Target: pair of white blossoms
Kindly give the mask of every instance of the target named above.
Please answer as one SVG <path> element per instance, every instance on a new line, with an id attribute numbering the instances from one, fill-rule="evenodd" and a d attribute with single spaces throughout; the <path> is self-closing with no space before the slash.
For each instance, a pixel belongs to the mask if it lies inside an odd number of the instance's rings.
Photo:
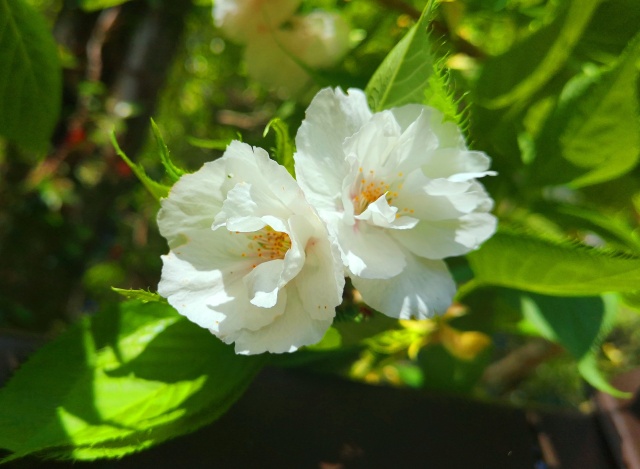
<path id="1" fill-rule="evenodd" d="M 289 352 L 320 341 L 332 323 L 337 305 L 341 304 L 345 273 L 368 305 L 391 317 L 424 319 L 446 311 L 455 293 L 455 284 L 443 259 L 472 251 L 495 232 L 496 218 L 489 213 L 494 203 L 476 178 L 492 174 L 488 169 L 491 160 L 483 153 L 468 150 L 459 129 L 434 108 L 412 104 L 372 114 L 362 90 L 322 89 L 312 101 L 296 137 L 295 179 L 263 150 L 234 140 L 222 157 L 181 178 L 163 201 L 158 220 L 161 234 L 168 240 L 170 251 L 163 259 L 162 275 L 158 290 L 178 312 L 228 343 L 235 342 L 236 353 Z"/>

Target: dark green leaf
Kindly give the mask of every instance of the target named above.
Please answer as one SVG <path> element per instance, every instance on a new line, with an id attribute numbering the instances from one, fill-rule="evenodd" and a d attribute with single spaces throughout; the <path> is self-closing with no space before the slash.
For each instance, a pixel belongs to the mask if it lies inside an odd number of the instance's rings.
<path id="1" fill-rule="evenodd" d="M 597 365 L 597 348 L 611 328 L 617 312 L 617 302 L 614 295 L 609 295 L 602 297 L 580 297 L 568 298 L 554 297 L 532 294 L 522 294 L 520 298 L 522 311 L 525 318 L 535 326 L 543 337 L 560 344 L 578 361 L 578 369 L 585 380 L 598 389 L 619 397 L 629 397 L 627 393 L 622 393 L 610 385 L 600 372 Z"/>
<path id="2" fill-rule="evenodd" d="M 595 295 L 607 292 L 627 292 L 637 290 L 640 283 L 640 257 L 568 243 L 561 243 L 538 237 L 532 234 L 512 232 L 503 230 L 484 243 L 480 249 L 467 255 L 475 276 L 475 281 L 482 285 L 502 286 L 549 295 L 576 296 Z"/>
<path id="3" fill-rule="evenodd" d="M 432 344 L 421 349 L 418 355 L 417 362 L 423 373 L 423 384 L 424 388 L 437 391 L 465 393 L 470 392 L 481 377 L 491 357 L 491 348 L 488 348 L 472 360 L 460 360 L 452 355 L 440 344 Z"/>
<path id="4" fill-rule="evenodd" d="M 636 0 L 609 0 L 602 2 L 592 17 L 592 20 L 576 49 L 580 51 L 582 55 L 587 57 L 597 63 L 601 62 L 604 56 L 605 62 L 610 57 L 614 59 L 619 56 L 625 47 L 638 32 L 638 26 L 640 22 L 640 9 Z"/>
<path id="5" fill-rule="evenodd" d="M 241 394 L 264 361 L 263 357 L 247 357 L 236 355 L 232 347 L 225 345 L 207 331 L 191 323 L 165 303 L 129 301 L 82 321 L 33 356 L 0 393 L 0 446 L 14 452 L 14 458 L 37 452 L 44 456 L 84 459 L 121 456 L 188 432 L 219 417 Z"/>
<path id="6" fill-rule="evenodd" d="M 48 141 L 58 117 L 61 98 L 61 71 L 58 59 L 57 48 L 43 17 L 23 0 L 0 0 L 0 134 L 32 150 L 42 150 L 47 148 Z"/>
<path id="7" fill-rule="evenodd" d="M 481 104 L 489 108 L 501 108 L 527 99 L 540 89 L 562 68 L 589 22 L 593 13 L 601 0 L 571 0 L 562 10 L 552 23 L 530 35 L 503 54 L 488 61 L 483 68 L 477 86 L 477 94 Z"/>

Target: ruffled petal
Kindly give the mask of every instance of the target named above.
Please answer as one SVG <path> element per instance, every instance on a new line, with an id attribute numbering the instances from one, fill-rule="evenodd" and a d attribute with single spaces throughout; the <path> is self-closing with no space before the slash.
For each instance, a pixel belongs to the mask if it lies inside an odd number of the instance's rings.
<path id="1" fill-rule="evenodd" d="M 205 229 L 210 229 L 216 215 L 221 208 L 224 198 L 224 193 L 222 189 L 225 177 L 224 170 L 224 162 L 217 160 L 205 164 L 198 172 L 185 175 L 173 186 L 168 197 L 161 200 L 161 207 L 157 219 L 160 233 L 167 239 L 170 249 L 185 243 L 184 233 L 192 230 Z"/>
<path id="2" fill-rule="evenodd" d="M 470 251 L 478 248 L 480 244 L 490 237 L 495 231 L 497 223 L 493 215 L 486 213 L 470 213 L 454 219 L 437 221 L 421 221 L 414 229 L 393 232 L 392 237 L 416 255 L 430 259 L 442 259 L 447 257 L 463 255 Z"/>
<path id="3" fill-rule="evenodd" d="M 356 219 L 369 222 L 377 226 L 384 228 L 389 228 L 396 219 L 396 216 L 398 209 L 389 205 L 384 194 L 383 194 L 374 202 L 368 205 L 364 212 L 354 217 Z"/>
<path id="4" fill-rule="evenodd" d="M 334 66 L 348 50 L 350 27 L 339 14 L 322 12 L 313 12 L 306 15 L 296 15 L 288 18 L 287 27 L 266 29 L 247 44 L 245 55 L 248 75 L 266 86 L 275 89 L 285 96 L 294 96 L 304 91 L 311 78 L 308 72 L 301 64 L 313 69 L 320 69 Z"/>
<path id="5" fill-rule="evenodd" d="M 305 311 L 314 319 L 326 319 L 342 301 L 342 292 L 345 284 L 343 266 L 338 249 L 336 244 L 329 241 L 325 228 L 319 223 L 314 227 L 309 226 L 309 219 L 291 219 L 292 231 L 301 231 L 307 228 L 311 235 L 307 237 L 305 248 L 306 260 L 302 269 L 294 281 L 303 303 Z"/>
<path id="6" fill-rule="evenodd" d="M 489 175 L 495 175 L 495 171 L 488 171 L 490 164 L 490 158 L 482 152 L 456 148 L 445 148 L 436 150 L 431 153 L 429 163 L 423 166 L 423 171 L 428 177 L 433 179 L 442 178 L 448 178 L 453 181 L 466 181 L 470 179 L 482 177 Z"/>
<path id="7" fill-rule="evenodd" d="M 396 172 L 397 160 L 390 158 L 400 136 L 401 129 L 391 113 L 388 111 L 375 114 L 352 136 L 345 139 L 344 144 L 344 155 L 355 157 L 365 177 L 373 177 L 384 178 Z"/>
<path id="8" fill-rule="evenodd" d="M 257 330 L 240 330 L 222 339 L 228 343 L 235 342 L 235 351 L 239 354 L 257 354 L 265 352 L 277 353 L 292 352 L 302 346 L 314 344 L 320 341 L 332 323 L 335 313 L 334 309 L 328 310 L 326 316 L 322 319 L 313 319 L 306 312 L 300 295 L 295 288 L 290 288 L 288 292 L 287 304 L 284 313 L 266 326 Z"/>
<path id="9" fill-rule="evenodd" d="M 405 256 L 401 249 L 385 230 L 375 227 L 371 227 L 366 223 L 360 222 L 353 226 L 342 224 L 336 225 L 337 232 L 336 237 L 341 253 L 343 262 L 352 274 L 366 278 L 379 278 L 383 279 L 393 277 L 402 271 L 405 266 Z"/>
<path id="10" fill-rule="evenodd" d="M 443 314 L 451 303 L 455 292 L 455 284 L 444 262 L 418 258 L 408 254 L 406 268 L 398 275 L 389 279 L 368 279 L 352 276 L 352 283 L 362 296 L 363 300 L 370 306 L 388 316 L 401 319 L 424 319 Z"/>
<path id="11" fill-rule="evenodd" d="M 202 327 L 214 330 L 224 329 L 259 328 L 270 322 L 282 312 L 284 305 L 267 309 L 252 305 L 249 301 L 249 292 L 241 279 L 251 271 L 251 261 L 242 258 L 240 252 L 244 245 L 243 240 L 244 236 L 222 230 L 202 230 L 190 233 L 189 241 L 163 257 L 163 267 L 161 280 L 158 286 L 158 293 L 167 298 L 170 304 L 181 314 Z"/>
<path id="12" fill-rule="evenodd" d="M 265 308 L 271 308 L 277 303 L 280 280 L 284 265 L 284 260 L 280 259 L 273 260 L 259 264 L 248 273 L 243 279 L 249 294 L 250 301 L 253 305 Z"/>
<path id="13" fill-rule="evenodd" d="M 291 17 L 303 0 L 216 0 L 214 4 L 213 15 L 216 27 L 220 28 L 225 36 L 235 42 L 240 43 L 253 42 L 256 36 L 277 27 Z"/>
<path id="14" fill-rule="evenodd" d="M 256 203 L 252 215 L 259 216 L 274 216 L 284 219 L 293 211 L 308 210 L 308 205 L 299 186 L 284 167 L 271 159 L 265 150 L 237 141 L 232 141 L 225 152 L 224 156 L 216 161 L 222 161 L 224 165 L 224 178 L 223 193 L 225 197 L 233 190 L 242 190 L 237 188 L 237 184 L 249 184 L 248 189 L 245 185 L 242 193 L 237 194 L 238 198 L 246 196 Z"/>
<path id="15" fill-rule="evenodd" d="M 402 133 L 398 140 L 396 148 L 394 152 L 397 163 L 395 170 L 399 173 L 408 174 L 424 166 L 428 166 L 431 153 L 436 150 L 439 143 L 438 138 L 434 132 L 431 125 L 431 113 L 423 106 L 410 105 L 406 107 L 409 115 L 413 115 L 420 110 L 414 120 L 409 123 Z M 399 110 L 396 109 L 394 113 L 397 116 Z"/>
<path id="16" fill-rule="evenodd" d="M 292 57 L 292 53 L 285 50 L 279 39 L 283 34 L 279 32 L 268 30 L 256 37 L 256 39 L 248 43 L 244 53 L 248 76 L 268 88 L 276 90 L 281 96 L 294 96 L 300 94 L 309 83 L 310 77 L 307 71 Z"/>
<path id="17" fill-rule="evenodd" d="M 362 91 L 351 89 L 346 95 L 340 89 L 332 90 L 327 88 L 320 91 L 312 101 L 306 112 L 306 116 L 296 135 L 297 152 L 294 156 L 297 179 L 309 202 L 320 212 L 325 210 L 334 211 L 341 203 L 343 179 L 349 172 L 349 166 L 345 160 L 343 144 L 346 138 L 352 136 L 365 123 L 371 118 L 371 112 L 368 107 L 366 97 Z"/>

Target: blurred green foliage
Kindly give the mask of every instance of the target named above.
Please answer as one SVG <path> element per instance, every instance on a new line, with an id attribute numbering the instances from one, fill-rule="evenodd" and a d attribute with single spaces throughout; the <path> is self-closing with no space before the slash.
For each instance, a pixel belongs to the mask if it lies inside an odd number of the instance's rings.
<path id="1" fill-rule="evenodd" d="M 225 143 L 236 138 L 271 150 L 274 158 L 290 156 L 290 144 L 310 99 L 321 85 L 365 88 L 383 60 L 403 37 L 415 38 L 420 59 L 410 69 L 428 65 L 416 88 L 431 105 L 450 106 L 464 123 L 469 145 L 490 155 L 499 176 L 482 180 L 494 200 L 502 231 L 479 251 L 448 262 L 460 286 L 458 301 L 445 318 L 418 323 L 394 321 L 370 310 L 349 290 L 330 335 L 317 347 L 271 361 L 284 366 L 304 366 L 368 382 L 506 399 L 519 405 L 534 402 L 583 406 L 588 394 L 579 373 L 594 386 L 609 390 L 605 377 L 640 365 L 640 287 L 636 288 L 640 267 L 640 122 L 639 103 L 640 11 L 635 0 L 454 0 L 440 3 L 432 18 L 423 17 L 420 27 L 430 23 L 429 37 L 415 26 L 427 1 L 308 0 L 300 7 L 304 13 L 319 8 L 341 12 L 351 25 L 351 51 L 334 69 L 318 72 L 305 94 L 289 99 L 252 81 L 246 74 L 242 47 L 225 40 L 213 26 L 210 1 L 194 2 L 186 15 L 184 28 L 153 118 L 176 166 L 191 171 L 222 154 Z M 114 79 L 106 72 L 98 78 L 80 74 L 85 58 L 69 45 L 58 48 L 65 80 L 62 110 L 48 150 L 35 150 L 24 143 L 24 135 L 3 132 L 9 139 L 0 142 L 0 327 L 55 334 L 85 315 L 101 311 L 94 321 L 85 319 L 47 349 L 54 362 L 92 338 L 91 328 L 103 317 L 119 317 L 119 296 L 110 287 L 143 291 L 125 309 L 149 312 L 147 291 L 155 291 L 166 246 L 154 225 L 157 203 L 134 178 L 131 168 L 142 168 L 162 192 L 180 173 L 162 158 L 163 143 L 149 130 L 142 151 L 130 155 L 131 167 L 116 158 L 108 137 L 114 129 L 118 137 L 133 127 L 127 113 L 137 113 L 135 106 L 114 105 Z M 109 11 L 130 12 L 134 19 L 148 2 L 81 1 L 70 14 L 107 21 Z M 46 17 L 60 38 L 68 3 L 54 0 L 32 0 L 27 2 Z M 79 439 L 77 457 L 100 457 L 93 444 L 109 446 L 115 432 L 102 439 Z M 531 349 L 537 355 L 514 373 L 505 362 Z M 55 439 L 44 442 L 54 454 L 69 456 L 61 446 L 74 443 L 54 432 Z M 106 382 L 113 383 L 107 372 L 122 365 L 116 358 L 98 371 Z M 202 399 L 192 376 L 185 378 L 188 396 Z M 73 362 L 83 371 L 78 387 L 93 383 L 85 364 Z M 189 340 L 169 335 L 166 344 L 179 348 Z M 103 65 L 108 68 L 110 56 L 109 37 L 106 33 Z M 192 428 L 205 420 L 194 403 Z M 90 349 L 92 361 L 109 352 Z M 166 436 L 157 420 L 152 426 L 162 439 Z M 100 10 L 107 4 L 121 4 L 121 10 Z M 39 449 L 9 442 L 23 452 Z M 601 293 L 619 292 L 617 303 Z M 28 375 L 14 386 L 30 386 Z M 170 316 L 164 306 L 157 306 L 160 316 Z M 183 321 L 179 331 L 188 335 L 189 325 Z M 223 348 L 214 352 L 233 360 Z M 374 86 L 390 85 L 380 77 Z M 128 332 L 142 334 L 136 324 Z M 389 59 L 393 68 L 404 62 Z"/>

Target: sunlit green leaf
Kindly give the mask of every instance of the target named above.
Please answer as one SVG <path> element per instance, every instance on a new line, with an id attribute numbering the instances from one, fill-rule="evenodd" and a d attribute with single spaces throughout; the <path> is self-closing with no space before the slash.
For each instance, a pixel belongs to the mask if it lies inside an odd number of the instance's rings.
<path id="1" fill-rule="evenodd" d="M 619 246 L 623 249 L 629 250 L 633 250 L 640 253 L 640 237 L 633 232 L 634 228 L 622 214 L 609 214 L 604 213 L 595 207 L 581 207 L 574 205 L 556 203 L 546 209 L 544 214 L 560 220 L 566 226 L 576 226 L 580 229 L 594 231 L 603 237 L 609 243 L 613 243 L 612 247 Z"/>
<path id="2" fill-rule="evenodd" d="M 112 290 L 128 299 L 137 300 L 144 302 L 161 302 L 166 303 L 166 300 L 157 293 L 155 293 L 145 290 L 130 290 L 113 287 L 112 286 Z"/>
<path id="3" fill-rule="evenodd" d="M 432 14 L 433 1 L 429 3 L 425 8 L 420 19 L 388 55 L 371 78 L 365 90 L 371 107 L 374 111 L 378 111 L 411 103 L 424 103 L 426 98 L 432 98 L 429 104 L 436 105 L 440 104 L 436 98 L 442 98 L 447 101 L 446 83 L 444 77 L 435 75 L 439 64 L 432 51 L 432 45 L 427 30 Z M 439 109 L 446 114 L 448 109 Z"/>
<path id="4" fill-rule="evenodd" d="M 503 286 L 526 291 L 552 295 L 571 296 L 595 295 L 607 292 L 627 292 L 637 290 L 640 283 L 640 257 L 568 243 L 559 243 L 529 234 L 506 231 L 498 233 L 482 245 L 480 249 L 467 255 L 476 280 L 481 285 Z"/>
<path id="5" fill-rule="evenodd" d="M 182 169 L 177 167 L 173 162 L 170 156 L 168 148 L 165 144 L 159 129 L 153 119 L 151 119 L 151 126 L 154 137 L 160 153 L 160 158 L 167 175 L 172 182 L 176 182 L 180 177 L 187 172 Z"/>
<path id="6" fill-rule="evenodd" d="M 561 95 L 557 110 L 548 120 L 536 143 L 537 156 L 532 168 L 537 180 L 547 183 L 566 183 L 578 187 L 607 181 L 624 174 L 636 166 L 640 157 L 640 109 L 637 84 L 640 54 L 640 33 L 629 45 L 613 69 L 595 74 L 579 76 L 568 84 Z M 560 155 L 566 162 L 559 160 Z"/>
<path id="7" fill-rule="evenodd" d="M 270 129 L 273 129 L 276 135 L 275 160 L 286 168 L 291 175 L 295 177 L 294 163 L 293 156 L 295 149 L 295 145 L 293 139 L 291 138 L 287 124 L 279 118 L 274 118 L 269 122 L 264 131 L 263 136 L 267 135 Z"/>
<path id="8" fill-rule="evenodd" d="M 320 342 L 306 347 L 307 350 L 316 351 L 320 351 L 336 349 L 340 347 L 342 343 L 341 335 L 339 331 L 333 327 L 330 327 L 325 334 Z"/>
<path id="9" fill-rule="evenodd" d="M 520 298 L 523 315 L 537 328 L 543 337 L 560 344 L 578 361 L 578 369 L 585 380 L 598 389 L 619 397 L 629 396 L 612 387 L 602 375 L 597 366 L 597 348 L 611 328 L 617 312 L 617 302 L 614 295 L 607 295 L 603 297 L 579 297 L 569 298 L 555 297 L 532 294 L 522 294 Z"/>
<path id="10" fill-rule="evenodd" d="M 80 7 L 86 11 L 91 11 L 109 8 L 120 5 L 129 1 L 130 0 L 79 0 Z"/>
<path id="11" fill-rule="evenodd" d="M 477 95 L 482 104 L 489 108 L 499 108 L 508 106 L 518 101 L 526 100 L 549 81 L 564 65 L 589 22 L 593 13 L 601 0 L 571 0 L 561 11 L 552 23 L 542 28 L 515 45 L 505 53 L 488 61 L 484 66 L 477 84 Z"/>
<path id="12" fill-rule="evenodd" d="M 232 347 L 225 345 L 207 331 L 191 323 L 164 303 L 130 301 L 104 311 L 90 319 L 85 319 L 38 352 L 19 371 L 0 393 L 0 447 L 10 450 L 17 457 L 36 452 L 46 456 L 86 459 L 121 456 L 188 432 L 219 417 L 241 394 L 264 361 L 263 357 L 247 357 L 236 355 Z"/>
<path id="13" fill-rule="evenodd" d="M 127 164 L 149 192 L 157 200 L 168 196 L 170 189 L 171 188 L 151 179 L 146 173 L 142 166 L 132 162 L 121 149 L 116 139 L 115 134 L 111 133 L 111 141 L 117 153 Z"/>
<path id="14" fill-rule="evenodd" d="M 47 148 L 48 142 L 59 114 L 61 97 L 61 71 L 58 59 L 57 47 L 50 33 L 44 18 L 24 0 L 0 0 L 0 134 L 32 150 L 43 150 Z"/>

